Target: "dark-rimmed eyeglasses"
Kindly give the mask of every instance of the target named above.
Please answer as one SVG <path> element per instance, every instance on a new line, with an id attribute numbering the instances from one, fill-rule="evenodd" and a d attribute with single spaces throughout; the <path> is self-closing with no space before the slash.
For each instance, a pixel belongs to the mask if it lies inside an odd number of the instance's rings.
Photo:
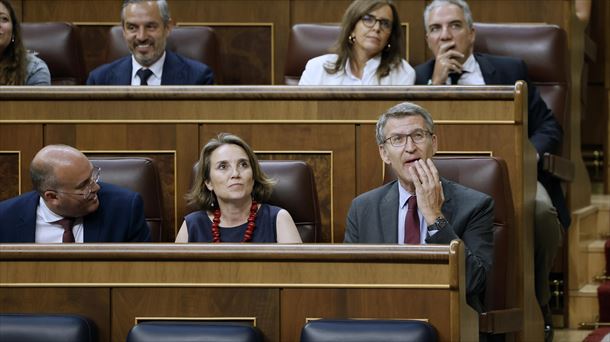
<path id="1" fill-rule="evenodd" d="M 373 28 L 377 22 L 379 22 L 379 26 L 382 30 L 390 32 L 392 28 L 392 21 L 391 21 L 387 19 L 380 19 L 370 14 L 366 14 L 362 16 L 361 20 L 364 25 L 368 28 Z"/>
<path id="2" fill-rule="evenodd" d="M 428 135 L 432 135 L 432 133 L 426 130 L 418 129 L 408 134 L 396 134 L 389 137 L 384 140 L 384 143 L 389 142 L 392 146 L 397 147 L 402 147 L 406 145 L 409 137 L 415 144 L 420 144 L 424 142 Z"/>
<path id="3" fill-rule="evenodd" d="M 99 167 L 95 167 L 92 171 L 92 173 L 88 183 L 85 185 L 84 190 L 83 192 L 67 192 L 51 189 L 46 190 L 49 191 L 53 191 L 59 193 L 67 194 L 72 195 L 78 195 L 83 196 L 84 201 L 85 200 L 90 199 L 94 186 L 98 183 L 101 173 L 101 168 Z"/>

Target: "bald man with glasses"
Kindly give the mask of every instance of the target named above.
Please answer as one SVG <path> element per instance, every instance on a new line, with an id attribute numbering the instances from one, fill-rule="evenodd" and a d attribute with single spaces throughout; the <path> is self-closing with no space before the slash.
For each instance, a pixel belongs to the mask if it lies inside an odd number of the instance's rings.
<path id="1" fill-rule="evenodd" d="M 30 172 L 34 190 L 14 198 L 0 202 L 0 243 L 56 243 L 109 242 L 143 242 L 150 241 L 150 233 L 144 217 L 143 203 L 139 194 L 113 185 L 99 182 L 102 170 L 92 165 L 85 155 L 75 148 L 65 145 L 48 145 L 39 151 L 31 162 Z"/>

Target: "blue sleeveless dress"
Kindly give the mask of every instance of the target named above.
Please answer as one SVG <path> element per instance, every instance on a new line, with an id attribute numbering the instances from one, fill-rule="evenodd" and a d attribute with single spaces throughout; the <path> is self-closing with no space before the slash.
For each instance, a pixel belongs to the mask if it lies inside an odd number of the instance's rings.
<path id="1" fill-rule="evenodd" d="M 256 225 L 252 237 L 251 242 L 277 242 L 276 223 L 278 213 L 282 208 L 266 204 L 262 204 L 259 209 L 255 221 Z M 213 242 L 212 229 L 212 222 L 205 211 L 200 210 L 189 214 L 185 218 L 188 229 L 189 242 Z M 227 228 L 219 227 L 220 233 L 220 238 L 222 242 L 241 242 L 247 227 L 247 222 L 239 226 Z"/>

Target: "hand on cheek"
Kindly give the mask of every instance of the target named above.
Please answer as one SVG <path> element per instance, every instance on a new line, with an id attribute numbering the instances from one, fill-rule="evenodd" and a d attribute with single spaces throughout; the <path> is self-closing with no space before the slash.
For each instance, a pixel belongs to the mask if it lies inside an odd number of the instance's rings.
<path id="1" fill-rule="evenodd" d="M 430 158 L 426 160 L 419 160 L 415 162 L 413 167 L 409 169 L 415 188 L 415 193 L 417 197 L 417 201 L 418 207 L 426 220 L 427 224 L 431 224 L 435 222 L 436 218 L 442 215 L 441 209 L 444 201 L 444 196 L 437 170 Z"/>

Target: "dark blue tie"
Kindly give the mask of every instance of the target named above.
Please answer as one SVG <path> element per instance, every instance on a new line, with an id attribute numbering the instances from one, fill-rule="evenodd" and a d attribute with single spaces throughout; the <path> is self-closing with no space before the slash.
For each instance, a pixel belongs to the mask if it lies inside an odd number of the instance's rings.
<path id="1" fill-rule="evenodd" d="M 460 78 L 461 78 L 462 74 L 463 73 L 450 73 L 449 76 L 451 81 L 451 85 L 457 85 Z"/>
<path id="2" fill-rule="evenodd" d="M 142 68 L 137 71 L 136 75 L 138 75 L 140 79 L 140 85 L 148 85 L 147 81 L 148 79 L 153 73 L 150 69 L 146 69 Z"/>

